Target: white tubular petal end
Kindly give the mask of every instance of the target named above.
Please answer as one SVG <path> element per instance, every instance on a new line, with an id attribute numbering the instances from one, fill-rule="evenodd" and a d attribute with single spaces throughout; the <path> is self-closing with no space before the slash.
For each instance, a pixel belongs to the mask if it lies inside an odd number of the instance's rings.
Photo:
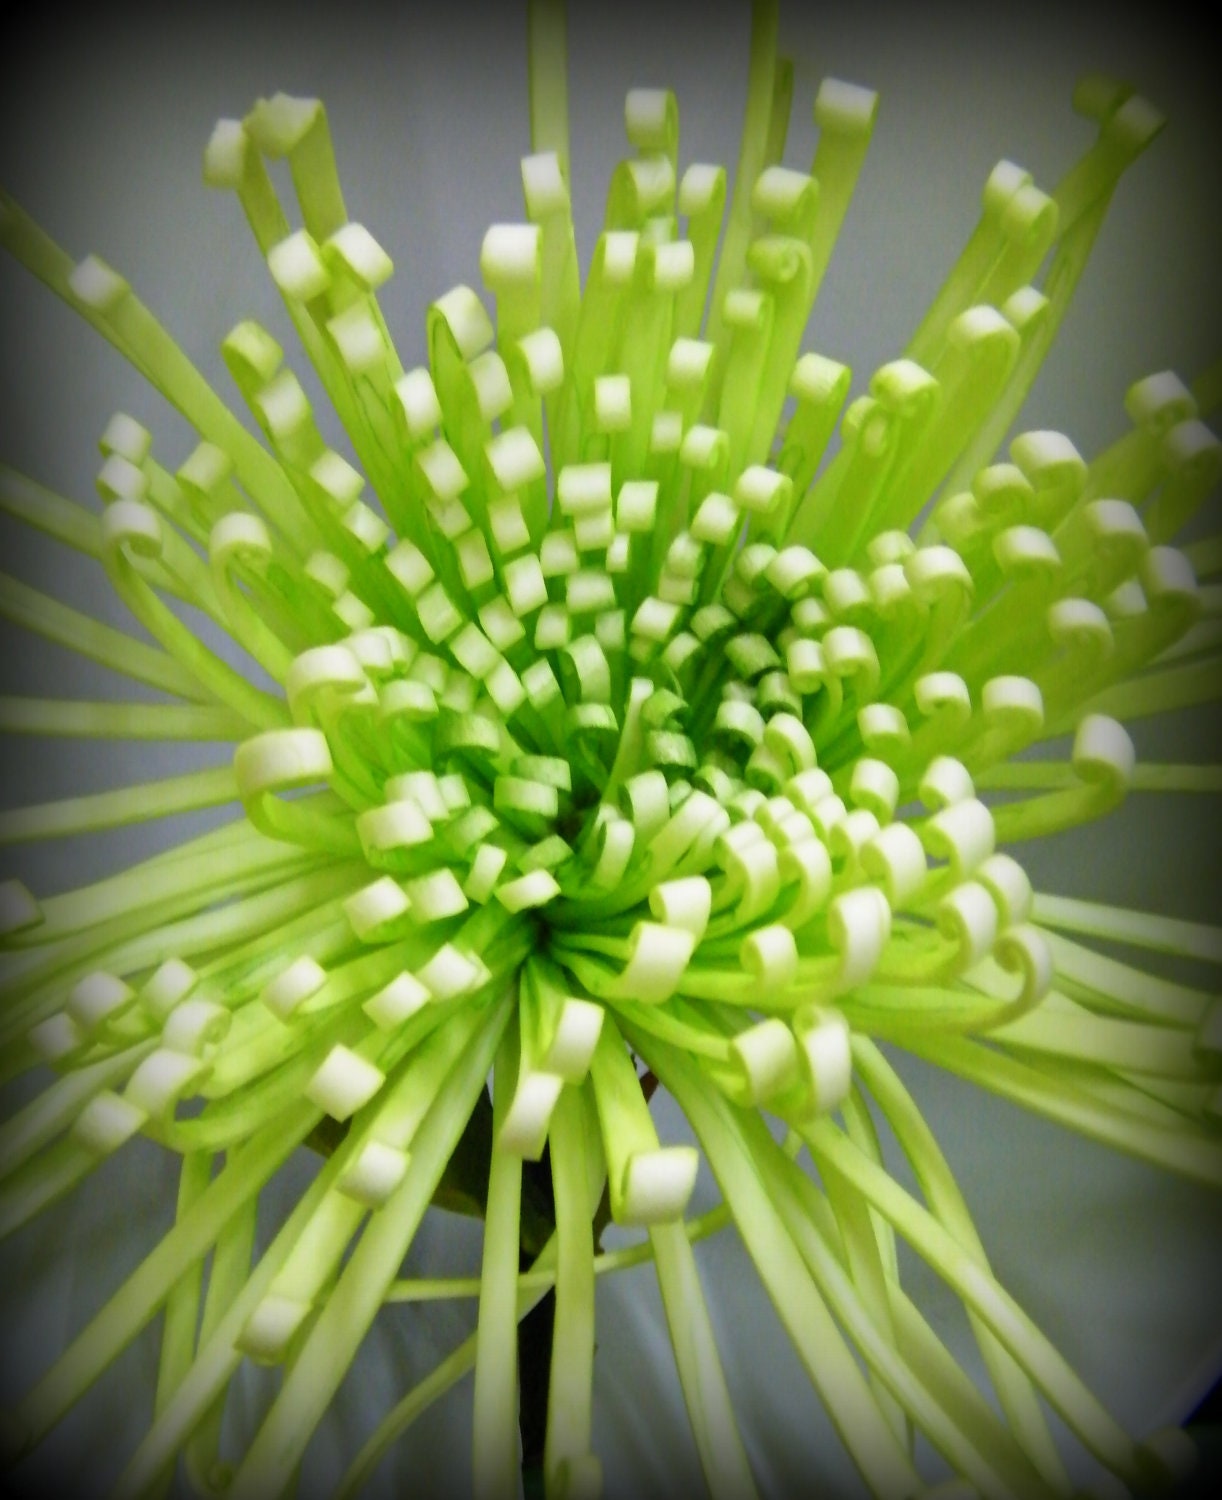
<path id="1" fill-rule="evenodd" d="M 233 119 L 221 119 L 216 124 L 205 149 L 203 171 L 204 181 L 208 186 L 235 190 L 241 185 L 248 146 L 248 138 L 240 121 Z"/>
<path id="2" fill-rule="evenodd" d="M 498 887 L 495 892 L 496 899 L 510 912 L 515 914 L 521 911 L 546 905 L 560 893 L 560 888 L 554 877 L 546 870 L 539 869 L 532 871 Z"/>
<path id="3" fill-rule="evenodd" d="M 1085 781 L 1093 784 L 1102 783 L 1114 785 L 1117 791 L 1123 791 L 1131 782 L 1136 762 L 1136 750 L 1130 737 L 1119 721 L 1103 715 L 1094 714 L 1086 717 L 1079 723 L 1075 736 L 1072 757 L 1075 773 Z"/>
<path id="4" fill-rule="evenodd" d="M 675 1221 L 682 1217 L 694 1189 L 699 1163 L 699 1155 L 695 1148 L 686 1146 L 671 1146 L 635 1152 L 625 1166 L 620 1219 L 621 1223 L 645 1226 Z"/>
<path id="5" fill-rule="evenodd" d="M 232 1013 L 222 1006 L 201 998 L 186 999 L 174 1008 L 167 1017 L 162 1032 L 162 1043 L 175 1051 L 207 1059 L 212 1055 L 228 1033 L 232 1022 Z"/>
<path id="6" fill-rule="evenodd" d="M 925 855 L 918 836 L 905 822 L 890 823 L 865 844 L 861 851 L 861 865 L 867 876 L 880 884 L 892 910 L 902 907 L 916 897 L 924 884 L 927 871 Z"/>
<path id="7" fill-rule="evenodd" d="M 795 1036 L 780 1018 L 772 1017 L 747 1028 L 731 1041 L 731 1054 L 742 1072 L 745 1090 L 752 1104 L 758 1105 L 782 1091 L 795 1081 L 798 1075 L 799 1060 Z"/>
<path id="8" fill-rule="evenodd" d="M 553 1039 L 542 1062 L 548 1071 L 554 1073 L 568 1083 L 580 1083 L 585 1077 L 600 1036 L 605 1012 L 602 1006 L 594 1002 L 576 997 L 567 997 L 563 1005 Z"/>
<path id="9" fill-rule="evenodd" d="M 138 1104 L 107 1090 L 94 1097 L 85 1107 L 72 1126 L 71 1138 L 99 1156 L 110 1155 L 139 1131 L 147 1121 L 147 1114 Z"/>
<path id="10" fill-rule="evenodd" d="M 124 1099 L 134 1105 L 146 1116 L 154 1118 L 168 1114 L 182 1097 L 208 1068 L 199 1058 L 162 1046 L 141 1062 L 125 1088 Z"/>
<path id="11" fill-rule="evenodd" d="M 104 314 L 111 310 L 130 288 L 128 282 L 97 256 L 89 255 L 76 266 L 68 277 L 69 288 L 84 305 Z"/>
<path id="12" fill-rule="evenodd" d="M 400 933 L 411 906 L 410 900 L 400 885 L 388 875 L 364 887 L 343 902 L 344 911 L 357 937 L 366 942 L 377 942 Z"/>
<path id="13" fill-rule="evenodd" d="M 135 992 L 125 983 L 113 975 L 100 970 L 83 977 L 73 988 L 68 997 L 66 1008 L 68 1013 L 84 1032 L 91 1033 L 125 1009 L 135 998 Z"/>
<path id="14" fill-rule="evenodd" d="M 260 1001 L 282 1021 L 288 1022 L 298 1007 L 318 992 L 326 982 L 326 972 L 316 961 L 306 955 L 296 960 L 265 987 L 260 994 Z"/>
<path id="15" fill-rule="evenodd" d="M 761 992 L 774 1002 L 791 985 L 797 973 L 798 963 L 797 947 L 791 929 L 779 924 L 772 924 L 753 931 L 741 942 L 739 956 L 741 965 L 759 984 Z"/>
<path id="16" fill-rule="evenodd" d="M 318 296 L 328 288 L 331 280 L 318 246 L 305 229 L 295 232 L 271 248 L 268 254 L 268 264 L 273 280 L 285 295 L 307 302 Z"/>
<path id="17" fill-rule="evenodd" d="M 975 872 L 975 877 L 988 890 L 998 907 L 999 919 L 1003 928 L 1024 923 L 1030 915 L 1033 903 L 1033 892 L 1029 878 L 1018 862 L 1008 855 L 1000 853 L 991 856 L 983 862 Z"/>
<path id="18" fill-rule="evenodd" d="M 488 979 L 488 971 L 483 964 L 448 943 L 443 945 L 417 973 L 418 980 L 427 987 L 434 999 L 441 1001 L 449 1000 L 476 989 Z"/>
<path id="19" fill-rule="evenodd" d="M 332 772 L 332 761 L 325 736 L 318 730 L 305 728 L 268 731 L 246 740 L 237 748 L 234 764 L 240 793 L 244 799 L 266 792 L 299 788 L 325 781 Z"/>
<path id="20" fill-rule="evenodd" d="M 940 756 L 931 762 L 920 782 L 919 793 L 923 804 L 936 810 L 948 807 L 974 796 L 974 787 L 971 777 L 962 763 L 949 756 Z"/>
<path id="21" fill-rule="evenodd" d="M 27 1039 L 40 1057 L 53 1066 L 88 1044 L 88 1036 L 66 1012 L 61 1011 L 34 1025 L 27 1034 Z"/>
<path id="22" fill-rule="evenodd" d="M 410 1159 L 409 1153 L 376 1140 L 370 1140 L 365 1143 L 354 1160 L 340 1176 L 336 1186 L 340 1192 L 371 1209 L 380 1208 L 398 1187 L 406 1174 Z"/>
<path id="23" fill-rule="evenodd" d="M 709 919 L 712 897 L 711 885 L 706 877 L 698 875 L 659 883 L 652 888 L 649 895 L 650 911 L 661 924 L 685 930 L 693 934 L 697 942 L 702 938 Z"/>
<path id="24" fill-rule="evenodd" d="M 430 991 L 413 975 L 403 972 L 364 1003 L 362 1008 L 380 1029 L 391 1030 L 408 1020 L 432 999 Z"/>
<path id="25" fill-rule="evenodd" d="M 306 1086 L 305 1095 L 337 1121 L 346 1121 L 377 1094 L 386 1077 L 376 1066 L 341 1044 L 336 1044 Z"/>
<path id="26" fill-rule="evenodd" d="M 524 1072 L 519 1081 L 496 1144 L 498 1149 L 531 1161 L 538 1161 L 541 1157 L 552 1115 L 564 1084 L 563 1078 L 548 1072 Z"/>
<path id="27" fill-rule="evenodd" d="M 630 958 L 624 969 L 609 987 L 617 998 L 631 999 L 646 1004 L 657 1004 L 669 999 L 679 985 L 695 947 L 694 935 L 690 932 L 657 923 L 641 921 L 635 925 L 629 940 Z"/>
<path id="28" fill-rule="evenodd" d="M 496 845 L 486 843 L 479 846 L 463 885 L 463 889 L 469 900 L 481 905 L 486 903 L 492 896 L 496 883 L 508 861 L 507 851 Z"/>
<path id="29" fill-rule="evenodd" d="M 0 882 L 0 938 L 32 928 L 44 920 L 42 909 L 30 891 L 20 880 L 10 879 Z"/>
<path id="30" fill-rule="evenodd" d="M 839 1107 L 850 1091 L 852 1075 L 852 1064 L 849 1026 L 839 1011 L 811 1005 L 802 1009 L 794 1016 L 794 1031 L 802 1074 L 810 1091 L 812 1111 L 818 1114 L 828 1113 Z"/>
<path id="31" fill-rule="evenodd" d="M 290 1343 L 312 1310 L 312 1303 L 276 1295 L 267 1295 L 259 1303 L 250 1316 L 236 1342 L 239 1349 L 256 1363 L 272 1365 L 284 1359 Z"/>
<path id="32" fill-rule="evenodd" d="M 882 892 L 871 886 L 864 886 L 834 897 L 828 909 L 827 923 L 829 936 L 840 957 L 836 983 L 839 989 L 846 990 L 864 982 L 874 970 L 890 934 L 890 908 Z"/>

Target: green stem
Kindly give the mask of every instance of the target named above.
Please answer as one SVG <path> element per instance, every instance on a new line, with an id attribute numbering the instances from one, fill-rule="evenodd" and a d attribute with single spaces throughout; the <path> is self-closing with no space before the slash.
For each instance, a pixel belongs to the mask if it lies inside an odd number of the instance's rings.
<path id="1" fill-rule="evenodd" d="M 17 1420 L 31 1443 L 39 1441 L 118 1356 L 163 1303 L 174 1285 L 201 1259 L 235 1213 L 258 1192 L 312 1128 L 320 1113 L 309 1105 L 298 1105 L 287 1115 L 266 1125 L 233 1159 L 166 1236 L 16 1408 Z"/>
<path id="2" fill-rule="evenodd" d="M 1037 892 L 1034 897 L 1033 918 L 1044 925 L 1120 943 L 1222 965 L 1222 928 L 1115 906 Z"/>
<path id="3" fill-rule="evenodd" d="M 1135 1446 L 1006 1291 L 970 1256 L 934 1217 L 848 1141 L 829 1120 L 822 1119 L 801 1130 L 817 1166 L 839 1172 L 855 1184 L 968 1306 L 983 1320 L 1026 1370 L 1058 1413 L 1084 1443 L 1109 1469 L 1138 1483 L 1143 1478 Z"/>
<path id="4" fill-rule="evenodd" d="M 685 1111 L 701 1142 L 750 1255 L 780 1319 L 846 1447 L 871 1489 L 881 1497 L 909 1494 L 921 1484 L 914 1467 L 879 1408 L 871 1390 L 845 1342 L 751 1156 L 728 1101 L 704 1087 L 698 1071 L 681 1055 L 651 1040 L 644 1047 L 635 1035 L 632 1040 Z"/>
<path id="5" fill-rule="evenodd" d="M 748 90 L 738 161 L 708 316 L 705 337 L 711 343 L 721 343 L 725 296 L 744 280 L 752 219 L 751 199 L 755 184 L 764 167 L 772 114 L 777 55 L 779 8 L 777 0 L 752 0 Z M 711 405 L 720 394 L 720 383 L 715 369 L 707 399 Z"/>
<path id="6" fill-rule="evenodd" d="M 188 773 L 180 776 L 111 791 L 85 795 L 0 813 L 0 845 L 37 839 L 61 837 L 119 827 L 236 801 L 238 796 L 236 780 L 231 765 Z"/>
<path id="7" fill-rule="evenodd" d="M 895 1133 L 915 1172 L 931 1211 L 985 1270 L 990 1270 L 985 1252 L 956 1181 L 934 1135 L 899 1078 L 873 1043 L 862 1037 L 853 1038 L 854 1063 Z M 1030 1382 L 1025 1373 L 983 1321 L 974 1314 L 969 1314 L 973 1330 L 1007 1416 L 1016 1430 L 1021 1446 L 1052 1487 L 1064 1491 L 1069 1483 Z"/>
<path id="8" fill-rule="evenodd" d="M 515 1500 L 519 1485 L 518 1462 L 517 1304 L 522 1158 L 496 1146 L 513 1095 L 517 1077 L 519 1049 L 516 1020 L 507 1027 L 496 1058 L 493 1094 L 493 1145 L 484 1228 L 484 1250 L 479 1288 L 479 1316 L 476 1339 L 473 1428 L 473 1494 L 481 1500 Z"/>
<path id="9" fill-rule="evenodd" d="M 695 1238 L 690 1225 L 671 1223 L 650 1229 L 650 1247 L 656 1260 L 658 1280 L 683 1394 L 706 1482 L 713 1500 L 752 1500 L 758 1493 L 738 1427 L 690 1242 Z"/>
<path id="10" fill-rule="evenodd" d="M 252 1199 L 234 1217 L 218 1239 L 213 1254 L 198 1339 L 198 1350 L 207 1348 L 228 1311 L 239 1299 L 250 1277 L 258 1204 Z M 184 1466 L 193 1483 L 205 1494 L 222 1488 L 227 1479 L 227 1469 L 220 1463 L 220 1446 L 227 1391 L 221 1392 L 184 1445 Z"/>
<path id="11" fill-rule="evenodd" d="M 477 1277 L 402 1279 L 391 1282 L 386 1298 L 387 1302 L 415 1302 L 479 1297 L 481 1282 Z M 655 1258 L 655 1250 L 651 1240 L 617 1250 L 601 1252 L 592 1259 L 596 1277 L 644 1264 Z M 684 1232 L 693 1243 L 719 1232 L 730 1224 L 730 1213 L 724 1204 L 683 1224 Z M 555 1285 L 557 1272 L 553 1269 L 525 1271 L 518 1276 L 519 1294 L 544 1293 Z"/>
<path id="12" fill-rule="evenodd" d="M 466 1054 L 459 1061 L 416 1137 L 408 1171 L 400 1187 L 372 1219 L 320 1313 L 297 1360 L 234 1479 L 230 1500 L 259 1500 L 279 1494 L 291 1474 L 373 1320 L 459 1138 L 486 1077 L 511 1011 L 509 996 L 490 1007 Z"/>
<path id="13" fill-rule="evenodd" d="M 563 1089 L 551 1119 L 549 1143 L 556 1221 L 558 1260 L 544 1462 L 548 1494 L 564 1494 L 564 1475 L 570 1463 L 585 1459 L 590 1452 L 595 1315 L 592 1223 L 588 1212 L 589 1186 L 586 1177 L 587 1151 L 584 1137 L 586 1119 L 580 1096 L 572 1086 Z"/>
<path id="14" fill-rule="evenodd" d="M 227 708 L 220 706 L 95 702 L 26 697 L 0 696 L 0 731 L 43 736 L 136 740 L 235 741 L 248 732 L 246 722 Z"/>
<path id="15" fill-rule="evenodd" d="M 567 49 L 565 8 L 561 0 L 530 0 L 528 7 L 528 52 L 531 149 L 533 153 L 555 152 L 566 184 L 570 180 L 567 78 Z"/>
<path id="16" fill-rule="evenodd" d="M 959 1038 L 943 1037 L 905 1038 L 905 1048 L 961 1077 L 1094 1140 L 1209 1187 L 1222 1187 L 1222 1150 L 1214 1141 L 1158 1127 L 1148 1119 L 1120 1108 L 995 1049 Z"/>

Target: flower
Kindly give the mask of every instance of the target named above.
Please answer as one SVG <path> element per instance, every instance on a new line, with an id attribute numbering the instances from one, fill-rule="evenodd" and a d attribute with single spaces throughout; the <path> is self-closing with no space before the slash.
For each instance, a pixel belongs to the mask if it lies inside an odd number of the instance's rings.
<path id="1" fill-rule="evenodd" d="M 239 189 L 273 277 L 345 427 L 348 458 L 320 436 L 292 360 L 252 321 L 225 339 L 226 364 L 268 440 L 263 448 L 197 382 L 104 261 L 60 262 L 7 203 L 5 241 L 150 372 L 204 439 L 172 477 L 157 465 L 142 424 L 118 418 L 105 433 L 100 525 L 17 483 L 5 504 L 86 541 L 160 652 L 90 631 L 14 585 L 8 612 L 78 641 L 177 701 L 128 709 L 8 706 L 10 726 L 234 741 L 230 763 L 67 807 L 4 814 L 7 839 L 240 801 L 246 818 L 74 898 L 8 888 L 10 1058 L 39 1054 L 63 1075 L 6 1125 L 4 1214 L 15 1225 L 141 1132 L 183 1155 L 177 1224 L 15 1411 L 16 1441 L 41 1438 L 145 1320 L 167 1303 L 156 1420 L 119 1487 L 152 1488 L 193 1425 L 187 1465 L 207 1483 L 220 1450 L 213 1404 L 242 1359 L 287 1364 L 283 1387 L 236 1465 L 235 1495 L 280 1489 L 386 1297 L 418 1295 L 396 1272 L 435 1193 L 486 1218 L 475 1361 L 475 1486 L 490 1494 L 517 1482 L 514 1331 L 523 1244 L 558 1284 L 546 1466 L 550 1487 L 597 1487 L 590 1432 L 594 1243 L 605 1164 L 612 1217 L 647 1229 L 701 1456 L 714 1493 L 751 1493 L 683 1219 L 700 1159 L 689 1144 L 662 1144 L 630 1060 L 639 1056 L 685 1114 L 782 1321 L 866 1480 L 884 1494 L 913 1487 L 902 1410 L 981 1491 L 1059 1489 L 1062 1479 L 1033 1388 L 1113 1471 L 1142 1483 L 1176 1458 L 1170 1438 L 1134 1446 L 990 1276 L 940 1152 L 873 1037 L 894 1043 L 1158 1164 L 1216 1183 L 1214 1020 L 1203 993 L 1095 955 L 1079 934 L 1217 960 L 1217 932 L 1032 893 L 1017 862 L 994 847 L 1101 817 L 1134 786 L 1215 785 L 1212 769 L 1137 765 L 1122 720 L 1216 691 L 1206 593 L 1169 542 L 1203 497 L 1218 451 L 1181 382 L 1159 375 L 1133 388 L 1134 435 L 1089 470 L 1067 439 L 1040 431 L 991 463 L 1023 384 L 1012 379 L 1056 321 L 1110 178 L 1157 128 L 1150 105 L 1099 84 L 1087 93 L 1104 141 L 1059 196 L 1065 240 L 1041 296 L 1024 290 L 1056 228 L 1046 196 L 1008 166 L 989 179 L 982 234 L 999 263 L 962 282 L 845 416 L 842 449 L 810 487 L 850 382 L 836 360 L 801 348 L 806 309 L 873 123 L 873 95 L 836 82 L 820 90 L 818 186 L 767 165 L 772 13 L 757 10 L 741 196 L 714 272 L 724 179 L 711 169 L 675 170 L 672 101 L 654 89 L 631 94 L 626 119 L 637 158 L 620 169 L 579 310 L 552 10 L 534 10 L 536 149 L 524 170 L 528 224 L 490 230 L 479 266 L 495 311 L 461 288 L 433 305 L 426 366 L 397 367 L 375 306 L 389 260 L 341 206 L 318 105 L 280 95 L 214 134 L 204 162 L 210 181 Z M 893 1276 L 893 1223 L 974 1313 L 1012 1433 L 972 1396 Z M 252 1270 L 251 1213 L 259 1188 L 311 1134 L 329 1160 Z M 863 1096 L 871 1096 L 913 1158 L 926 1207 L 878 1165 Z M 264 192 L 260 156 L 289 157 L 306 227 L 294 233 Z M 235 639 L 254 671 L 209 650 L 216 634 L 162 602 L 185 599 Z M 774 1142 L 767 1118 L 813 1152 L 827 1195 Z M 1073 732 L 1072 754 L 1015 760 L 1027 745 Z M 197 1267 L 217 1237 L 196 1351 Z M 554 1204 L 536 1196 L 545 1138 Z M 835 1321 L 871 1363 L 864 1380 Z M 1212 543 L 1189 553 L 1208 580 Z M 482 1082 L 497 1061 L 490 1122 Z M 713 322 L 698 339 L 708 278 Z"/>

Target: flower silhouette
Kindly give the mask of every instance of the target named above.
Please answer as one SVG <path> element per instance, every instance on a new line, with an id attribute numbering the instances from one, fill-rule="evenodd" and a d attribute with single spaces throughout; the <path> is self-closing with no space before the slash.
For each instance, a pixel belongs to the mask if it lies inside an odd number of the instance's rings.
<path id="1" fill-rule="evenodd" d="M 1031 885 L 1028 841 L 1101 825 L 1131 792 L 1216 793 L 1216 766 L 1134 751 L 1148 720 L 1216 699 L 1219 547 L 1205 520 L 1222 448 L 1206 423 L 1222 389 L 1219 371 L 1151 374 L 1127 389 L 1128 434 L 1086 456 L 1065 432 L 1018 421 L 1124 172 L 1159 134 L 1163 116 L 1132 87 L 1093 77 L 1075 99 L 1095 138 L 1051 186 L 1006 159 L 986 177 L 977 224 L 905 347 L 858 382 L 810 323 L 876 125 L 877 95 L 833 77 L 814 92 L 817 144 L 809 173 L 782 164 L 797 69 L 779 53 L 776 9 L 753 8 L 741 146 L 734 173 L 685 158 L 674 94 L 636 88 L 585 271 L 572 198 L 564 15 L 546 2 L 529 8 L 529 138 L 520 221 L 498 220 L 480 243 L 479 281 L 432 297 L 419 357 L 402 356 L 381 305 L 393 258 L 344 201 L 327 116 L 318 100 L 279 93 L 218 124 L 204 151 L 204 180 L 237 196 L 297 344 L 246 316 L 220 345 L 245 416 L 217 395 L 134 285 L 99 255 L 67 256 L 13 199 L 0 200 L 3 244 L 127 358 L 192 429 L 183 459 L 163 459 L 146 423 L 120 413 L 104 427 L 96 514 L 5 468 L 0 506 L 101 565 L 120 611 L 104 624 L 45 581 L 4 580 L 6 621 L 127 680 L 102 700 L 44 677 L 0 699 L 0 724 L 13 735 L 224 746 L 221 757 L 0 812 L 0 841 L 14 846 L 226 809 L 118 872 L 2 886 L 6 1076 L 29 1081 L 0 1131 L 0 1225 L 15 1234 L 150 1146 L 177 1161 L 177 1201 L 126 1232 L 141 1252 L 19 1390 L 5 1422 L 12 1457 L 30 1463 L 142 1329 L 160 1318 L 153 1407 L 114 1493 L 153 1494 L 181 1468 L 194 1487 L 247 1498 L 315 1487 L 308 1446 L 388 1305 L 468 1295 L 479 1311 L 471 1337 L 394 1393 L 329 1489 L 354 1494 L 395 1440 L 471 1370 L 474 1493 L 517 1493 L 525 1444 L 551 1496 L 599 1494 L 605 1478 L 593 1403 L 597 1277 L 651 1261 L 696 1455 L 711 1494 L 740 1497 L 775 1488 L 739 1419 L 693 1242 L 730 1227 L 862 1482 L 879 1495 L 910 1495 L 947 1469 L 980 1495 L 1072 1494 L 1065 1443 L 1136 1489 L 1172 1480 L 1188 1462 L 1181 1434 L 1131 1438 L 997 1276 L 937 1137 L 911 1092 L 904 1055 L 1195 1184 L 1219 1185 L 1217 927 Z M 417 1275 L 404 1265 L 434 1206 L 483 1222 L 474 1274 Z M 990 1400 L 910 1290 L 909 1252 L 963 1305 Z M 541 1361 L 519 1349 L 518 1323 L 548 1297 L 553 1328 Z M 527 1384 L 541 1372 L 541 1452 L 526 1443 Z M 719 1201 L 693 1212 L 702 1164 Z M 252 1366 L 279 1376 L 248 1405 Z"/>

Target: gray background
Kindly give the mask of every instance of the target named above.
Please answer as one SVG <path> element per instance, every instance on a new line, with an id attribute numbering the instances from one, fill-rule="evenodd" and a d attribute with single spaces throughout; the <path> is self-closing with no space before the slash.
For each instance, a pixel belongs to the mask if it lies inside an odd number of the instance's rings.
<path id="1" fill-rule="evenodd" d="M 422 360 L 426 304 L 457 281 L 479 286 L 478 251 L 487 223 L 522 218 L 517 158 L 529 149 L 522 7 L 383 8 L 236 8 L 44 14 L 7 43 L 6 94 L 0 109 L 0 180 L 74 256 L 96 251 L 122 271 L 223 393 L 231 393 L 216 347 L 240 316 L 265 321 L 308 375 L 235 200 L 202 187 L 199 158 L 214 121 L 278 89 L 326 98 L 349 210 L 390 250 L 398 268 L 381 301 L 406 363 Z M 830 74 L 877 88 L 883 96 L 875 138 L 805 345 L 852 364 L 858 391 L 876 366 L 898 353 L 978 217 L 980 187 L 997 158 L 1010 155 L 1049 190 L 1093 136 L 1068 107 L 1074 80 L 1088 70 L 1128 76 L 1171 117 L 1167 130 L 1123 182 L 1088 271 L 1021 425 L 1061 427 L 1087 456 L 1124 431 L 1123 393 L 1135 378 L 1170 365 L 1188 379 L 1222 352 L 1217 275 L 1222 262 L 1216 57 L 1185 10 L 916 7 L 789 7 L 782 19 L 782 46 L 797 62 L 788 165 L 809 168 L 815 138 L 809 110 L 819 79 Z M 1002 1276 L 1123 1420 L 1140 1429 L 1184 1412 L 1215 1369 L 1221 1318 L 1213 1290 L 1220 1222 L 1208 1198 L 913 1068 Z M 745 8 L 575 7 L 570 26 L 573 197 L 584 266 L 601 222 L 607 174 L 625 152 L 621 99 L 633 84 L 673 86 L 681 109 L 680 159 L 735 162 L 747 71 Z M 113 411 L 126 410 L 154 428 L 157 455 L 172 469 L 193 445 L 181 421 L 85 326 L 18 268 L 0 259 L 0 456 L 64 493 L 92 505 L 97 436 Z M 57 1326 L 74 1331 L 131 1261 L 131 1220 L 166 1215 L 170 1178 L 155 1151 L 134 1151 L 8 1251 L 5 1386 L 21 1389 L 54 1353 Z M 852 1479 L 738 1246 L 728 1235 L 699 1252 L 732 1388 L 761 1480 L 778 1496 Z M 692 1455 L 651 1273 L 646 1270 L 601 1286 L 596 1434 L 613 1494 L 683 1494 Z M 1219 873 L 1214 799 L 1134 799 L 1102 829 L 1031 852 L 1030 864 L 1049 887 L 1211 920 Z M 323 1494 L 392 1396 L 469 1324 L 470 1308 L 390 1313 L 370 1341 L 307 1468 L 306 1490 Z M 89 1489 L 104 1489 L 125 1440 L 142 1430 L 156 1347 L 145 1337 L 58 1435 L 31 1475 L 88 1458 Z M 183 770 L 187 748 L 8 746 L 0 792 L 7 804 Z M 193 819 L 46 848 L 19 866 L 6 851 L 0 875 L 21 868 L 40 892 L 60 889 L 186 834 Z M 468 1385 L 383 1466 L 382 1493 L 440 1473 L 465 1490 Z M 119 624 L 124 615 L 95 566 L 41 547 L 0 528 L 2 563 Z M 60 653 L 7 633 L 0 656 L 0 691 L 122 692 Z M 419 1263 L 477 1265 L 478 1234 L 438 1215 L 423 1234 Z M 1140 749 L 1202 759 L 1213 723 L 1181 715 L 1175 726 L 1139 730 Z M 916 1268 L 912 1277 L 972 1361 L 957 1305 Z"/>

